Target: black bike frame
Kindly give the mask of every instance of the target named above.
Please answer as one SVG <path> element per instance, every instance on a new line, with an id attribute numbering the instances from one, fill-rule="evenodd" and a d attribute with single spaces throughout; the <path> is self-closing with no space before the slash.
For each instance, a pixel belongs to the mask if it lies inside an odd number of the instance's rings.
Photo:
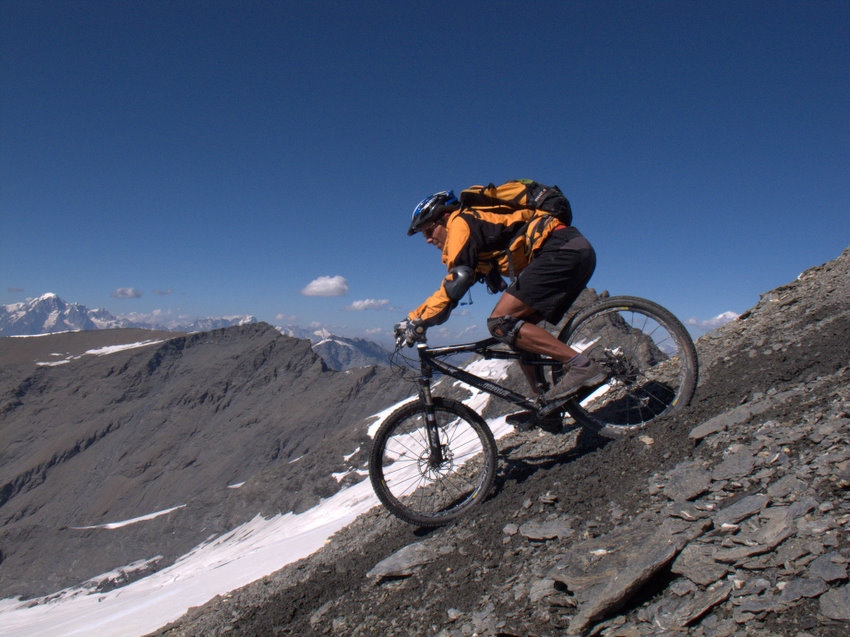
<path id="1" fill-rule="evenodd" d="M 433 402 L 430 389 L 430 382 L 435 370 L 485 392 L 495 395 L 524 409 L 537 410 L 540 406 L 525 396 L 493 382 L 470 373 L 439 358 L 461 353 L 476 353 L 487 359 L 521 360 L 525 364 L 534 366 L 535 375 L 538 376 L 538 383 L 543 381 L 541 367 L 559 365 L 559 362 L 541 357 L 533 357 L 513 350 L 493 349 L 499 342 L 494 337 L 470 343 L 438 347 L 428 347 L 424 344 L 417 345 L 420 362 L 420 375 L 418 379 L 420 398 L 426 407 L 426 419 L 429 425 L 434 424 Z"/>

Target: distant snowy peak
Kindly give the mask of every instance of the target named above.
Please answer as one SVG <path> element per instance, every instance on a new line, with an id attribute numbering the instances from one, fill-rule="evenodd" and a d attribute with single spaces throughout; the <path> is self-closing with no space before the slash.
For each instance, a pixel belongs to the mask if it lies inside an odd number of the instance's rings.
<path id="1" fill-rule="evenodd" d="M 375 342 L 364 339 L 352 339 L 333 335 L 324 338 L 313 344 L 313 350 L 321 356 L 329 366 L 334 369 L 341 370 L 372 365 L 388 366 L 390 353 Z"/>
<path id="2" fill-rule="evenodd" d="M 52 333 L 58 332 L 122 328 L 138 328 L 190 332 L 205 331 L 257 322 L 256 316 L 236 316 L 170 320 L 166 322 L 134 317 L 117 317 L 105 309 L 91 309 L 76 303 L 68 303 L 53 293 L 46 293 L 37 298 L 18 303 L 0 306 L 0 336 L 29 335 Z"/>
<path id="3" fill-rule="evenodd" d="M 275 326 L 277 330 L 283 334 L 291 337 L 310 340 L 314 345 L 322 340 L 323 340 L 332 336 L 330 332 L 327 329 L 321 328 L 313 330 L 311 329 L 306 329 L 299 326 L 290 324 L 285 326 Z"/>
<path id="4" fill-rule="evenodd" d="M 313 331 L 293 325 L 276 326 L 277 330 L 283 334 L 292 337 L 310 340 L 313 351 L 320 355 L 328 366 L 334 369 L 342 371 L 356 367 L 363 367 L 373 365 L 387 366 L 389 362 L 390 352 L 376 342 L 365 339 L 341 337 L 333 334 L 326 329 L 322 328 Z"/>
<path id="5" fill-rule="evenodd" d="M 189 332 L 206 331 L 228 327 L 245 325 L 258 322 L 256 316 L 247 315 L 245 316 L 211 317 L 207 318 L 202 318 L 189 321 L 181 321 L 179 320 L 168 323 L 175 326 L 167 328 L 176 331 L 184 331 Z"/>
<path id="6" fill-rule="evenodd" d="M 0 335 L 27 335 L 71 331 L 129 327 L 128 322 L 115 317 L 105 310 L 91 310 L 79 304 L 66 302 L 53 293 L 47 293 L 37 298 L 15 304 L 0 306 Z"/>

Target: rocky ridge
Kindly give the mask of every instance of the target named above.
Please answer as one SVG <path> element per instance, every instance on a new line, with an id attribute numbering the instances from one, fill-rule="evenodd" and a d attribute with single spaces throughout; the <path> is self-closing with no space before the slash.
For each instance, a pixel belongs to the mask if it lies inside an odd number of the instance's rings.
<path id="1" fill-rule="evenodd" d="M 695 635 L 846 635 L 850 630 L 850 451 L 846 442 L 850 424 L 850 248 L 834 261 L 805 271 L 797 279 L 762 296 L 758 304 L 735 321 L 698 340 L 702 377 L 693 403 L 682 413 L 583 453 L 573 448 L 574 434 L 517 433 L 500 440 L 501 471 L 494 494 L 478 511 L 450 526 L 432 531 L 409 528 L 378 508 L 361 517 L 313 556 L 194 610 L 156 634 L 165 635 L 465 635 L 529 635 L 596 634 L 621 637 L 684 633 Z"/>
<path id="2" fill-rule="evenodd" d="M 285 336 L 265 323 L 253 324 L 185 335 L 131 331 L 127 337 L 140 340 L 138 346 L 105 355 L 73 354 L 106 336 L 117 342 L 123 333 L 84 332 L 29 339 L 1 339 L 0 359 L 6 361 L 0 371 L 0 585 L 0 597 L 46 595 L 125 565 L 159 556 L 155 569 L 164 567 L 212 535 L 225 533 L 257 515 L 305 510 L 340 489 L 340 481 L 330 475 L 350 473 L 350 463 L 363 460 L 353 452 L 365 446 L 368 417 L 408 395 L 409 388 L 387 368 L 366 367 L 346 372 L 331 371 L 306 341 Z M 59 347 L 63 355 L 59 365 L 35 366 L 29 344 L 45 355 L 44 346 Z M 102 526 L 168 510 L 172 512 L 143 523 L 106 531 Z"/>

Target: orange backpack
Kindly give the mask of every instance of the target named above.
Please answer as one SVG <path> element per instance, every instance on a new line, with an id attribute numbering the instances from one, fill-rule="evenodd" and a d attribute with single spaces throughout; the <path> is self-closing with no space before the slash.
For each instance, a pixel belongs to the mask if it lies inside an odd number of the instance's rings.
<path id="1" fill-rule="evenodd" d="M 556 186 L 546 186 L 533 180 L 521 179 L 508 181 L 498 187 L 491 183 L 487 186 L 473 186 L 460 192 L 459 201 L 462 208 L 485 209 L 491 212 L 500 212 L 507 213 L 525 209 L 545 212 L 557 218 L 566 225 L 572 225 L 572 214 L 569 202 L 560 189 Z"/>

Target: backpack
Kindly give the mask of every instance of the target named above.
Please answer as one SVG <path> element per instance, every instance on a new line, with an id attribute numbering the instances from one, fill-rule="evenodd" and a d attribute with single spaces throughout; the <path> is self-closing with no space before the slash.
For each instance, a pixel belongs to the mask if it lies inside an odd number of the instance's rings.
<path id="1" fill-rule="evenodd" d="M 572 214 L 569 202 L 558 186 L 546 186 L 535 181 L 526 179 L 508 181 L 498 187 L 491 183 L 487 186 L 473 186 L 460 192 L 459 202 L 463 208 L 487 208 L 494 212 L 509 212 L 525 209 L 545 212 L 557 218 L 566 225 L 572 225 Z"/>

